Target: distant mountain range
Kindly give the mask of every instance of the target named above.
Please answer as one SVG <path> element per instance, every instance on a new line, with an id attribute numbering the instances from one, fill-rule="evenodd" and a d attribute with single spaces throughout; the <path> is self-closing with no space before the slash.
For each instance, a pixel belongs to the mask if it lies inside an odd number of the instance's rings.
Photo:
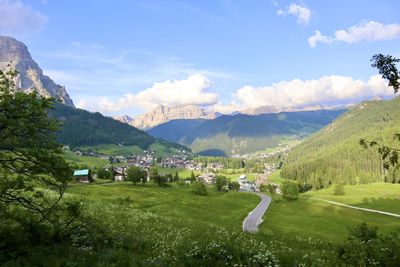
<path id="1" fill-rule="evenodd" d="M 389 147 L 399 147 L 399 141 L 394 135 L 400 133 L 400 98 L 398 97 L 392 100 L 385 101 L 378 97 L 373 101 L 367 101 L 354 106 L 350 110 L 339 117 L 330 124 L 308 138 L 301 144 L 293 149 L 289 155 L 281 173 L 284 178 L 295 179 L 303 183 L 306 182 L 316 188 L 324 187 L 332 183 L 342 182 L 343 183 L 367 183 L 395 178 L 400 181 L 398 170 L 384 171 L 382 161 L 380 156 L 376 150 L 378 148 L 365 149 L 359 145 L 360 139 L 374 140 Z"/>
<path id="2" fill-rule="evenodd" d="M 187 146 L 191 147 L 193 151 L 205 155 L 212 155 L 227 156 L 264 150 L 269 147 L 276 147 L 283 139 L 307 135 L 317 131 L 328 124 L 337 117 L 342 114 L 346 110 L 318 110 L 318 111 L 284 112 L 272 114 L 252 115 L 239 114 L 233 115 L 223 115 L 211 120 L 200 119 L 190 120 L 173 120 L 157 126 L 147 131 L 152 135 L 173 142 L 178 142 Z"/>
<path id="3" fill-rule="evenodd" d="M 4 36 L 0 36 L 0 70 L 4 71 L 7 70 L 16 70 L 18 74 L 15 80 L 16 88 L 23 91 L 27 91 L 36 90 L 41 95 L 45 97 L 54 97 L 60 99 L 63 104 L 74 107 L 73 101 L 69 96 L 64 86 L 59 85 L 47 76 L 43 75 L 43 71 L 32 58 L 25 44 L 13 38 Z"/>
<path id="4" fill-rule="evenodd" d="M 220 114 L 213 112 L 207 110 L 194 105 L 172 106 L 160 105 L 151 111 L 145 114 L 139 116 L 133 119 L 128 116 L 122 116 L 114 117 L 114 119 L 124 122 L 141 129 L 149 129 L 153 127 L 172 120 L 179 119 L 212 119 L 216 118 Z"/>

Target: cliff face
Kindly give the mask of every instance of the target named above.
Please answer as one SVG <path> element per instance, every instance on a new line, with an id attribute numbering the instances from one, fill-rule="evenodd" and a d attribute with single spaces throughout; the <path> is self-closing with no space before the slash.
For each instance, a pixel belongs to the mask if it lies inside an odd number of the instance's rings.
<path id="1" fill-rule="evenodd" d="M 44 75 L 42 70 L 32 58 L 26 46 L 22 43 L 11 37 L 0 36 L 0 70 L 15 70 L 19 73 L 15 80 L 17 90 L 26 91 L 36 90 L 41 95 L 45 97 L 54 97 L 60 99 L 65 104 L 74 108 L 73 102 L 66 91 L 65 87 L 57 84 L 50 78 Z"/>
<path id="2" fill-rule="evenodd" d="M 135 118 L 131 124 L 136 127 L 143 129 L 148 129 L 160 124 L 167 122 L 171 120 L 180 119 L 213 119 L 217 117 L 217 114 L 198 107 L 193 105 L 179 106 L 168 106 L 160 105 L 148 113 L 139 116 Z"/>

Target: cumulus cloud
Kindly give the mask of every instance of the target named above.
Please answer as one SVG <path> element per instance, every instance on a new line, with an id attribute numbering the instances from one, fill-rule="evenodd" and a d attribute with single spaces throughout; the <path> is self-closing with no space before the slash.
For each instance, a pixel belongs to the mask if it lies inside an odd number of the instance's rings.
<path id="1" fill-rule="evenodd" d="M 284 16 L 289 14 L 295 16 L 297 19 L 297 23 L 301 25 L 308 25 L 311 18 L 311 11 L 307 7 L 292 3 L 292 4 L 284 9 L 281 9 L 277 11 L 277 15 Z"/>
<path id="2" fill-rule="evenodd" d="M 243 109 L 250 108 L 255 108 L 263 106 L 274 106 L 278 108 L 299 107 L 321 104 L 323 105 L 348 104 L 371 98 L 378 95 L 385 96 L 389 96 L 393 95 L 393 90 L 387 86 L 386 82 L 378 75 L 370 77 L 368 81 L 365 81 L 344 76 L 333 76 L 325 76 L 315 80 L 301 80 L 297 79 L 290 81 L 284 81 L 265 87 L 261 87 L 245 86 L 236 91 L 235 97 L 237 105 Z"/>
<path id="3" fill-rule="evenodd" d="M 126 94 L 121 98 L 115 102 L 113 102 L 105 98 L 102 99 L 99 104 L 100 109 L 106 111 L 116 111 L 133 107 L 141 107 L 142 109 L 149 110 L 160 104 L 171 105 L 198 105 L 200 106 L 217 104 L 218 99 L 218 95 L 207 91 L 212 87 L 212 83 L 206 76 L 199 74 L 194 74 L 183 80 L 169 80 L 162 82 L 155 82 L 152 87 L 146 89 L 136 94 Z"/>
<path id="4" fill-rule="evenodd" d="M 46 16 L 17 0 L 0 0 L 0 33 L 5 34 L 16 35 L 20 35 L 28 33 L 39 30 L 44 26 L 48 19 Z"/>
<path id="5" fill-rule="evenodd" d="M 329 44 L 335 42 L 355 43 L 363 41 L 388 40 L 398 38 L 400 37 L 400 24 L 383 24 L 379 22 L 373 21 L 364 21 L 360 23 L 351 27 L 346 30 L 339 30 L 335 32 L 333 37 L 323 35 L 317 30 L 314 35 L 307 39 L 308 40 L 310 47 L 315 47 L 318 42 L 325 43 Z"/>
<path id="6" fill-rule="evenodd" d="M 333 42 L 332 38 L 330 38 L 327 36 L 322 35 L 320 31 L 315 31 L 315 34 L 312 36 L 308 38 L 308 42 L 310 46 L 310 47 L 314 48 L 317 44 L 319 42 L 323 43 L 330 44 Z"/>

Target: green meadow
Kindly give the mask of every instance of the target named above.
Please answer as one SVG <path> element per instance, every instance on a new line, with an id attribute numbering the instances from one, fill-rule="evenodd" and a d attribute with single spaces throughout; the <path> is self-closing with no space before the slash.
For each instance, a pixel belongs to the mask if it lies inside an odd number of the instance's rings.
<path id="1" fill-rule="evenodd" d="M 80 166 L 84 165 L 90 168 L 100 168 L 108 164 L 108 160 L 103 159 L 98 157 L 82 156 L 77 156 L 74 152 L 68 151 L 64 151 L 63 155 L 66 161 L 72 164 L 75 164 Z"/>
<path id="2" fill-rule="evenodd" d="M 333 187 L 316 191 L 311 191 L 300 195 L 298 200 L 292 201 L 286 201 L 275 195 L 272 202 L 264 217 L 264 222 L 261 228 L 262 233 L 278 233 L 284 235 L 290 233 L 305 237 L 310 236 L 334 242 L 339 242 L 345 239 L 348 234 L 348 228 L 364 222 L 372 226 L 377 226 L 383 232 L 395 232 L 400 233 L 400 218 L 393 217 L 339 206 L 324 202 L 318 199 L 323 199 L 361 207 L 396 213 L 400 213 L 400 184 L 377 183 L 367 185 L 345 186 L 345 195 L 337 196 L 333 194 Z"/>
<path id="3" fill-rule="evenodd" d="M 116 182 L 114 183 L 99 185 L 89 185 L 73 184 L 67 191 L 69 194 L 82 197 L 85 201 L 90 201 L 120 204 L 136 209 L 154 213 L 161 216 L 191 221 L 202 224 L 206 224 L 233 229 L 240 230 L 242 222 L 247 215 L 259 202 L 259 197 L 253 194 L 236 192 L 228 192 L 224 193 L 218 192 L 212 187 L 208 188 L 208 192 L 207 196 L 200 196 L 194 195 L 190 188 L 185 187 L 180 187 L 174 184 L 166 188 L 161 188 L 150 182 L 144 186 L 140 185 L 133 186 L 132 184 L 125 182 Z"/>

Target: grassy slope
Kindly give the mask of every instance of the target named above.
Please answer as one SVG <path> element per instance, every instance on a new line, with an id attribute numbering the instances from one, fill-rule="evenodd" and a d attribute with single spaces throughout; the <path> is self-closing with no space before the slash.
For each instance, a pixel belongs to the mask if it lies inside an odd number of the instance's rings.
<path id="1" fill-rule="evenodd" d="M 90 168 L 95 168 L 95 167 L 99 168 L 104 166 L 108 164 L 108 161 L 97 157 L 81 156 L 79 156 L 74 153 L 69 151 L 65 151 L 63 155 L 67 162 L 74 164 L 81 165 L 85 165 L 89 167 Z"/>
<path id="2" fill-rule="evenodd" d="M 377 227 L 384 232 L 395 232 L 400 233 L 400 218 L 391 217 L 337 206 L 317 200 L 313 199 L 313 197 L 330 200 L 362 207 L 370 208 L 399 213 L 400 193 L 400 185 L 377 183 L 377 184 L 354 186 L 345 186 L 346 194 L 342 196 L 333 196 L 333 188 L 324 189 L 317 191 L 313 191 L 300 195 L 299 199 L 295 201 L 286 201 L 275 198 L 264 217 L 264 223 L 261 228 L 263 233 L 278 233 L 283 235 L 290 233 L 305 237 L 312 236 L 336 242 L 343 240 L 348 235 L 348 228 L 364 222 Z"/>
<path id="3" fill-rule="evenodd" d="M 81 150 L 86 151 L 95 151 L 102 154 L 109 155 L 122 155 L 143 154 L 144 149 L 136 145 L 130 145 L 124 146 L 113 144 L 100 144 L 95 146 L 86 146 L 80 147 Z M 153 151 L 158 155 L 165 156 L 177 153 L 177 148 L 169 146 L 169 145 L 163 142 L 156 141 L 148 147 L 147 150 Z"/>
<path id="4" fill-rule="evenodd" d="M 144 186 L 136 186 L 126 183 L 115 183 L 111 185 L 75 185 L 70 187 L 67 192 L 71 194 L 77 194 L 90 201 L 120 202 L 124 202 L 130 207 L 147 211 L 153 212 L 159 215 L 187 220 L 197 223 L 208 224 L 230 228 L 240 229 L 243 220 L 249 211 L 253 209 L 259 202 L 259 198 L 253 194 L 232 192 L 226 193 L 217 193 L 214 188 L 209 188 L 207 196 L 197 196 L 192 193 L 190 189 L 174 186 L 170 188 L 160 188 L 151 184 Z"/>
<path id="5" fill-rule="evenodd" d="M 351 186 L 344 186 L 345 195 L 338 196 L 333 194 L 334 187 L 316 191 L 312 191 L 305 194 L 305 196 L 314 197 L 360 207 L 373 209 L 400 214 L 400 184 L 374 183 L 374 184 Z"/>
<path id="6" fill-rule="evenodd" d="M 364 138 L 371 140 L 376 140 L 387 145 L 396 146 L 400 144 L 393 139 L 394 134 L 399 132 L 400 114 L 400 99 L 398 97 L 390 101 L 372 101 L 362 103 L 340 117 L 332 123 L 317 133 L 313 135 L 291 151 L 282 172 L 283 177 L 293 179 L 301 179 L 310 180 L 314 173 L 321 178 L 329 176 L 331 180 L 338 179 L 347 180 L 356 177 L 364 177 L 371 176 L 370 180 L 380 181 L 382 174 L 381 163 L 379 155 L 373 150 L 367 150 L 362 148 L 359 144 L 359 139 Z"/>
<path id="7" fill-rule="evenodd" d="M 370 196 L 372 191 L 383 202 L 376 202 L 370 201 L 358 206 L 383 209 L 385 204 L 388 211 L 394 212 L 398 209 L 399 185 L 392 189 L 391 184 L 375 184 L 368 187 L 362 186 L 344 187 L 348 195 L 340 196 L 333 196 L 329 189 L 304 194 L 296 201 L 290 201 L 280 200 L 278 196 L 273 201 L 264 218 L 264 223 L 261 228 L 261 233 L 268 234 L 274 233 L 279 236 L 297 236 L 305 238 L 312 237 L 334 242 L 339 242 L 348 236 L 348 228 L 363 222 L 379 227 L 383 232 L 400 232 L 400 219 L 351 209 L 337 206 L 312 199 L 313 196 L 349 204 L 357 204 L 358 200 L 363 201 L 364 196 Z M 78 195 L 88 200 L 103 203 L 124 203 L 132 208 L 149 211 L 158 215 L 170 218 L 181 219 L 184 225 L 193 227 L 197 224 L 206 225 L 210 224 L 236 230 L 241 229 L 242 222 L 246 215 L 258 204 L 259 200 L 257 196 L 245 193 L 217 193 L 213 188 L 209 188 L 209 196 L 195 196 L 189 189 L 178 187 L 174 185 L 170 188 L 160 188 L 151 184 L 144 186 L 134 186 L 128 183 L 115 183 L 111 185 L 74 185 L 68 189 L 68 193 Z"/>

